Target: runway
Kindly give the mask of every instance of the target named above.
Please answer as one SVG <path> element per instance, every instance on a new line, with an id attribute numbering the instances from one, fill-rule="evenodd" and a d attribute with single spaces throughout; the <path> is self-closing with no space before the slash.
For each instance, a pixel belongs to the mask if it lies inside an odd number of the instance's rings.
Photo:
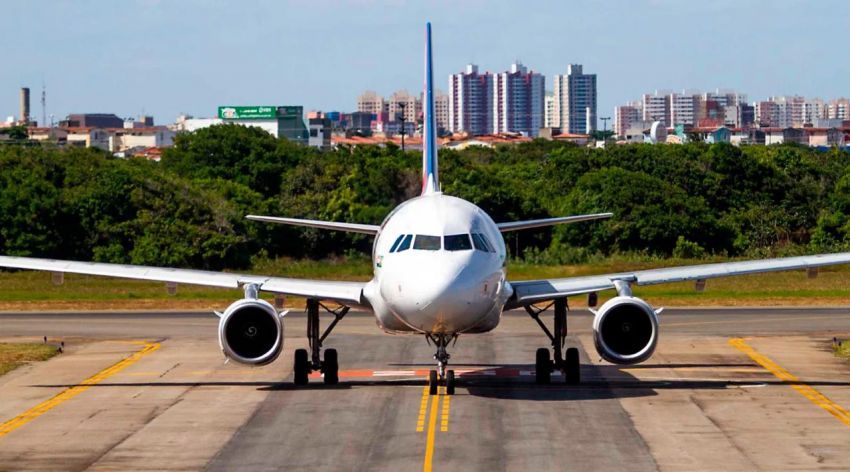
<path id="1" fill-rule="evenodd" d="M 462 337 L 450 351 L 452 367 L 462 372 L 456 396 L 424 396 L 424 373 L 432 367 L 433 349 L 420 337 L 384 335 L 369 314 L 348 314 L 325 344 L 340 351 L 341 385 L 328 388 L 315 377 L 309 387 L 296 389 L 290 384 L 292 351 L 306 345 L 304 316 L 297 312 L 287 316 L 285 350 L 278 362 L 254 369 L 223 361 L 216 339 L 216 316 L 196 313 L 0 314 L 0 341 L 43 338 L 65 342 L 66 352 L 46 362 L 23 367 L 0 379 L 0 470 L 152 470 L 615 470 L 755 470 L 850 469 L 850 362 L 834 357 L 830 349 L 832 337 L 850 338 L 850 309 L 698 309 L 664 311 L 658 352 L 648 362 L 635 366 L 613 366 L 598 359 L 591 336 L 591 315 L 583 310 L 570 313 L 568 344 L 581 348 L 583 385 L 566 387 L 557 376 L 549 387 L 533 383 L 533 352 L 548 341 L 525 312 L 509 312 L 494 333 Z"/>

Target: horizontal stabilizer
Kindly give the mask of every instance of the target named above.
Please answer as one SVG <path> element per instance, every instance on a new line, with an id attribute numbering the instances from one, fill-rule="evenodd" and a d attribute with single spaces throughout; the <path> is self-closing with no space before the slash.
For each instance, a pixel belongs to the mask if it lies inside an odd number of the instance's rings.
<path id="1" fill-rule="evenodd" d="M 249 215 L 245 217 L 250 220 L 297 226 L 351 232 L 361 233 L 374 235 L 378 233 L 380 226 L 363 224 L 325 221 L 265 216 Z"/>
<path id="2" fill-rule="evenodd" d="M 566 224 L 585 221 L 611 218 L 614 213 L 597 213 L 599 214 L 578 215 L 574 216 L 560 217 L 532 220 L 500 223 L 496 225 L 501 232 L 506 232 L 533 228 L 549 226 L 560 224 Z"/>

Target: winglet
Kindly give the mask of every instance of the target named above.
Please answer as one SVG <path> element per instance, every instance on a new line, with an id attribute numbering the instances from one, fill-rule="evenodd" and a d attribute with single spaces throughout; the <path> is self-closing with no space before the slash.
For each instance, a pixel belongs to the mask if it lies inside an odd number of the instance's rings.
<path id="1" fill-rule="evenodd" d="M 436 121 L 434 107 L 432 57 L 431 34 L 431 25 L 428 21 L 426 28 L 425 69 L 424 100 L 423 106 L 424 110 L 423 131 L 424 140 L 423 151 L 423 170 L 422 193 L 424 195 L 440 191 L 438 171 L 436 132 Z"/>

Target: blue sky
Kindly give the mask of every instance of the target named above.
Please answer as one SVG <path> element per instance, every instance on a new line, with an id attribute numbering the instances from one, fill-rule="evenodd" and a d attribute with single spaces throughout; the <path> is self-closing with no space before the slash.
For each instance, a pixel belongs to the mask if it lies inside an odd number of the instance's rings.
<path id="1" fill-rule="evenodd" d="M 369 88 L 387 96 L 396 89 L 421 90 L 422 79 L 423 31 L 426 19 L 434 23 L 435 81 L 445 90 L 448 76 L 473 61 L 486 70 L 501 71 L 516 59 L 547 76 L 547 89 L 551 89 L 551 75 L 564 72 L 568 63 L 584 63 L 585 72 L 598 73 L 600 117 L 613 115 L 613 106 L 657 89 L 697 89 L 732 88 L 748 93 L 751 100 L 791 93 L 828 98 L 850 95 L 850 60 L 844 47 L 850 43 L 850 13 L 845 0 L 686 0 L 456 1 L 452 2 L 376 1 L 246 1 L 187 0 L 35 1 L 3 2 L 0 29 L 3 47 L 0 71 L 0 117 L 18 114 L 18 87 L 28 85 L 33 91 L 33 115 L 41 120 L 40 92 L 43 81 L 48 89 L 48 113 L 59 119 L 72 112 L 113 112 L 125 117 L 151 113 L 159 123 L 172 122 L 180 112 L 211 117 L 219 104 L 303 105 L 306 109 L 352 111 L 358 94 Z"/>

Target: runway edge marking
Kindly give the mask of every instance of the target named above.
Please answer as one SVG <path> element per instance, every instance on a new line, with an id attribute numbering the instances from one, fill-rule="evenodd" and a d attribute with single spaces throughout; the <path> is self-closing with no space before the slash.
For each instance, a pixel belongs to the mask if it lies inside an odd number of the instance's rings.
<path id="1" fill-rule="evenodd" d="M 756 362 L 778 378 L 787 382 L 791 382 L 790 386 L 814 404 L 825 410 L 834 416 L 845 425 L 850 426 L 850 413 L 842 407 L 828 398 L 813 387 L 799 383 L 800 379 L 776 363 L 747 344 L 743 338 L 733 338 L 728 341 L 730 345 L 749 356 L 752 360 Z"/>
<path id="2" fill-rule="evenodd" d="M 161 343 L 141 341 L 135 341 L 132 343 L 144 345 L 143 347 L 129 356 L 86 379 L 79 384 L 68 388 L 51 398 L 29 409 L 23 413 L 5 422 L 0 425 L 0 438 L 28 423 L 59 405 L 82 393 L 92 386 L 97 384 L 135 363 L 143 357 L 159 349 Z"/>

